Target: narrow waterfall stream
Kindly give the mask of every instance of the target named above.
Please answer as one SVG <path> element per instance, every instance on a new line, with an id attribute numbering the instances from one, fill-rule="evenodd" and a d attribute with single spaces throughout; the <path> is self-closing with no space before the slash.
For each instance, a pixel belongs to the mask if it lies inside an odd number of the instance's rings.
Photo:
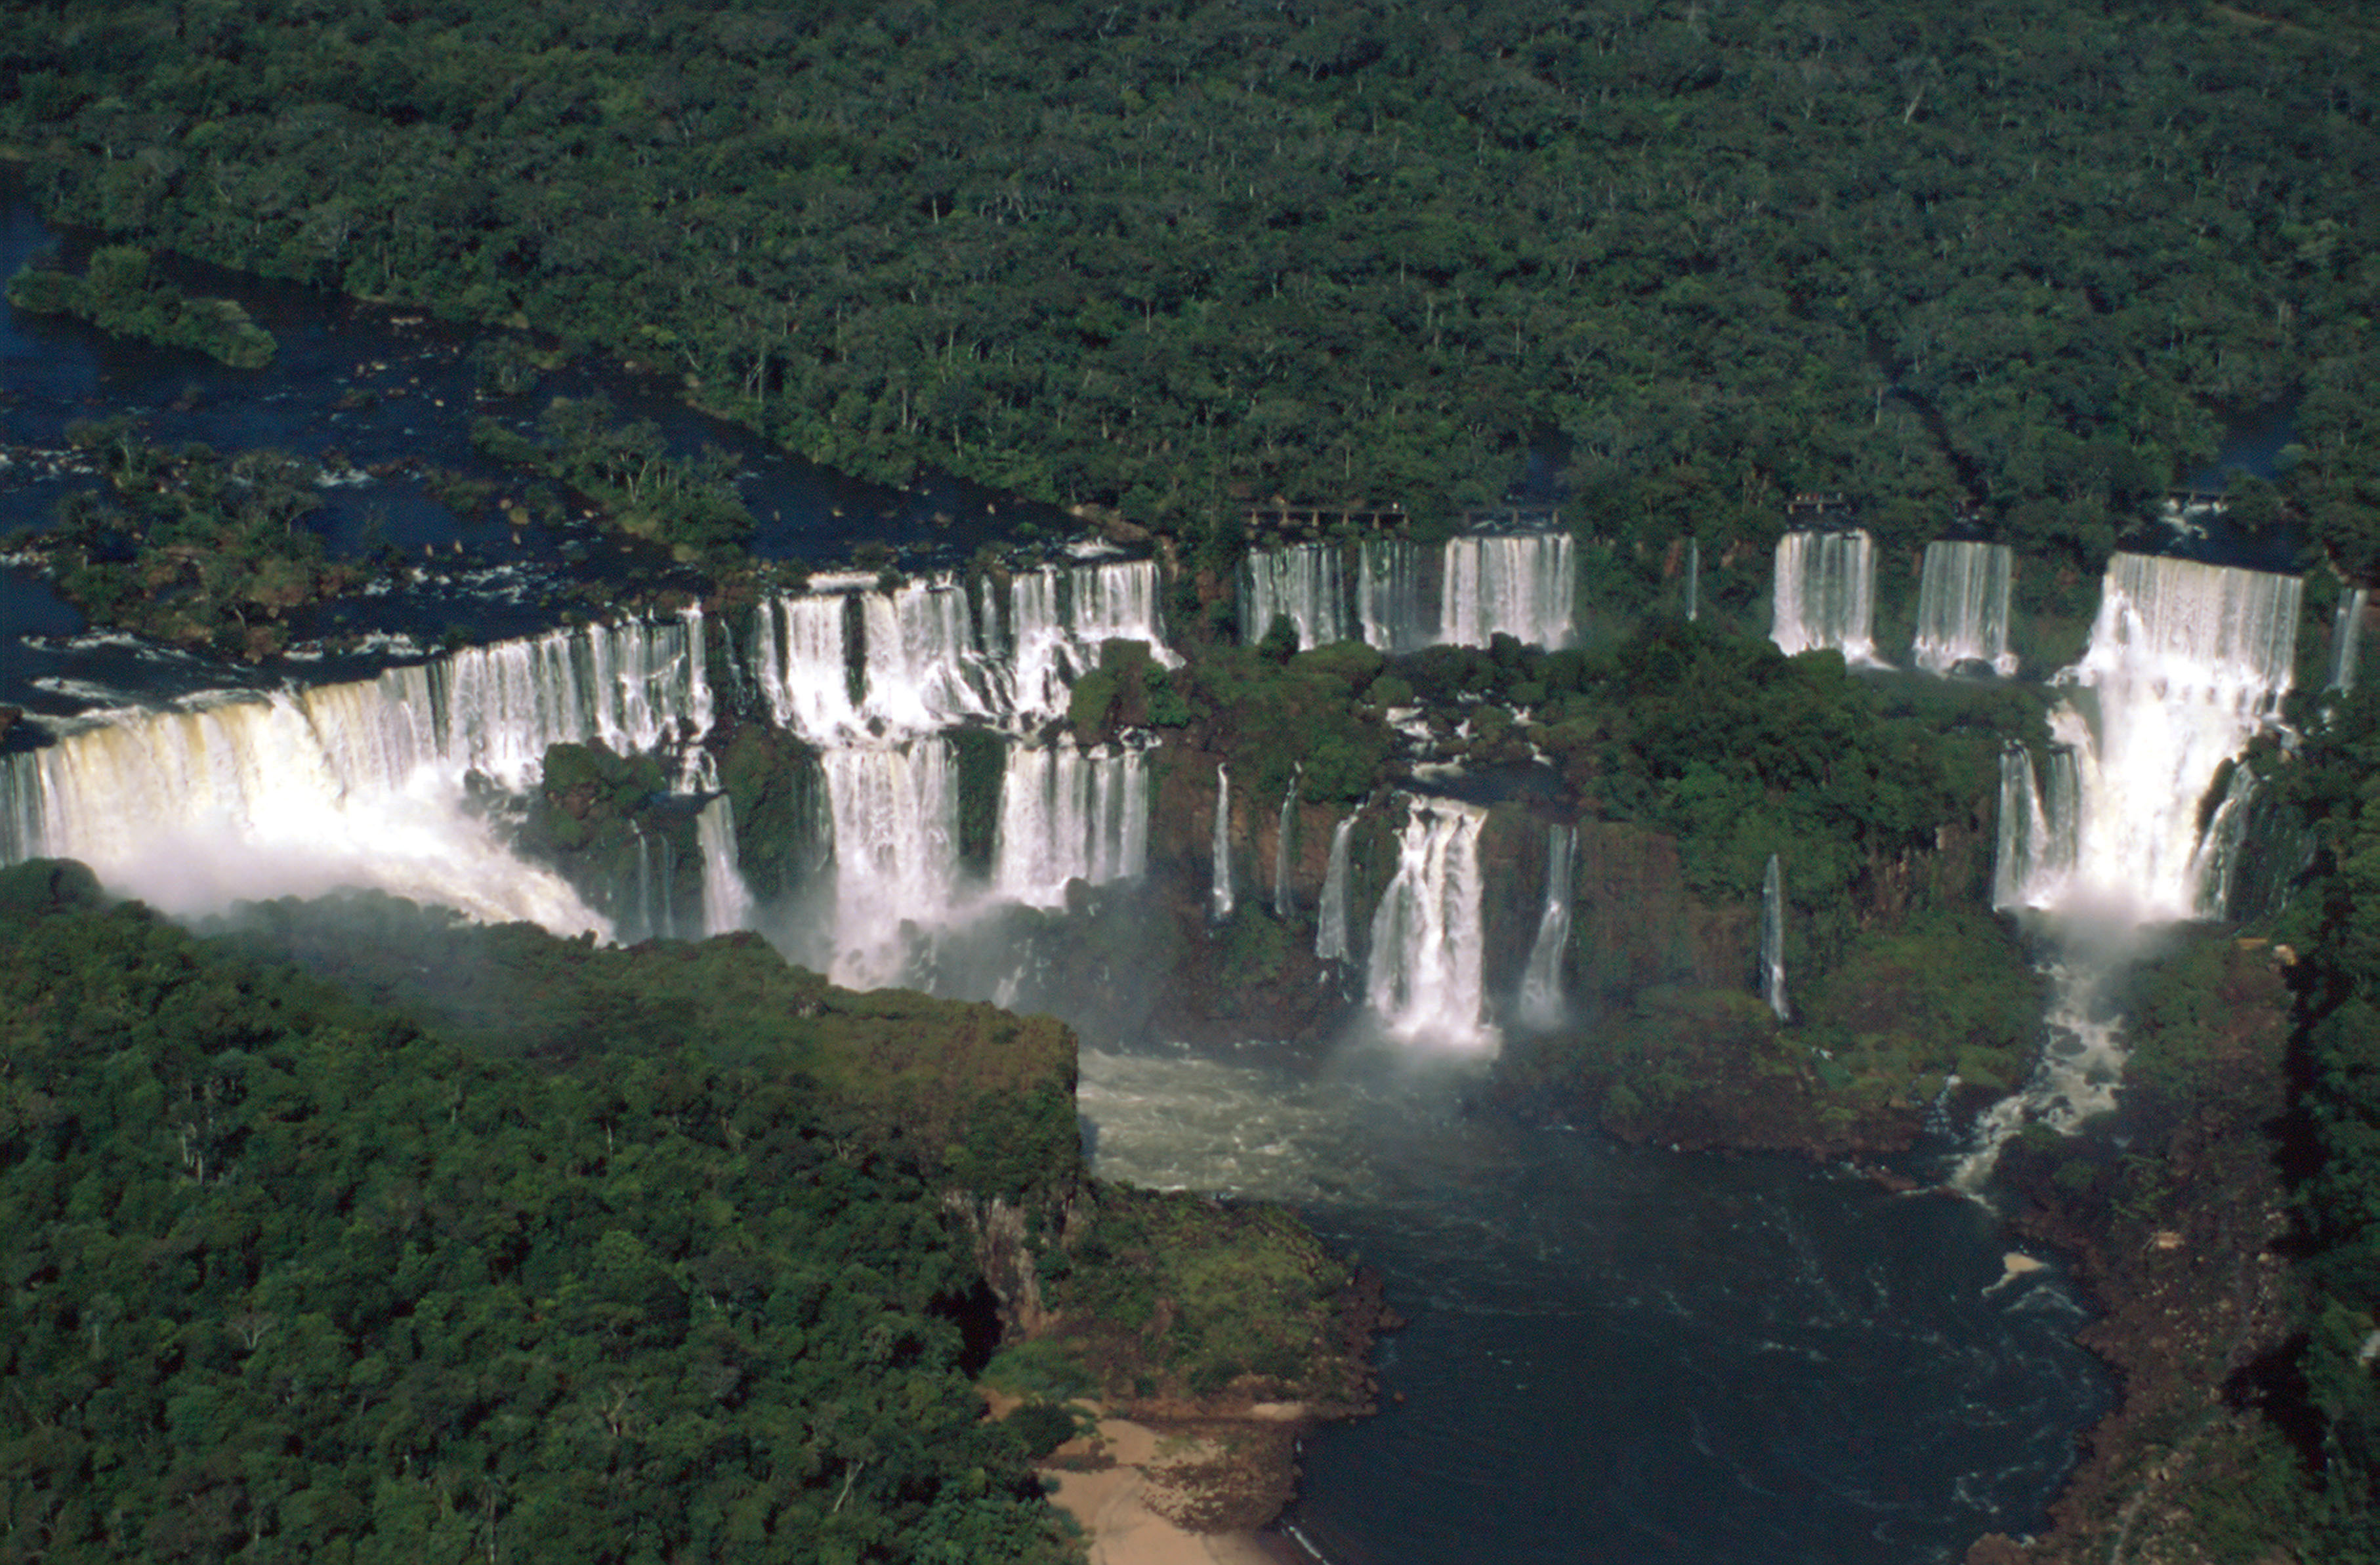
<path id="1" fill-rule="evenodd" d="M 1761 996 L 1780 1022 L 1788 1019 L 1790 1014 L 1786 992 L 1785 948 L 1785 914 L 1782 867 L 1779 856 L 1772 854 L 1767 860 L 1764 878 L 1759 950 Z"/>
<path id="2" fill-rule="evenodd" d="M 1524 972 L 1519 995 L 1520 1019 L 1528 1025 L 1545 1029 L 1558 1025 L 1566 1018 L 1567 1003 L 1562 985 L 1562 964 L 1569 942 L 1572 922 L 1572 863 L 1575 853 L 1576 830 L 1571 826 L 1556 825 L 1548 829 L 1545 885 L 1540 918 Z"/>
<path id="3" fill-rule="evenodd" d="M 1352 958 L 1348 885 L 1350 867 L 1350 843 L 1356 818 L 1351 814 L 1334 824 L 1323 887 L 1318 911 L 1315 952 L 1323 961 L 1347 962 Z"/>
<path id="4" fill-rule="evenodd" d="M 1217 786 L 1210 849 L 1211 863 L 1210 917 L 1219 922 L 1229 918 L 1235 905 L 1232 881 L 1230 831 L 1230 779 L 1228 764 L 1217 764 Z"/>

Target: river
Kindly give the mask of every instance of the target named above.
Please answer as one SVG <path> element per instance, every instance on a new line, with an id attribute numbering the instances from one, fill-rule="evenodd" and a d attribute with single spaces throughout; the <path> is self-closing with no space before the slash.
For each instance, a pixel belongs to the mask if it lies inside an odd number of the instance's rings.
<path id="1" fill-rule="evenodd" d="M 1305 1493 L 1285 1524 L 1344 1565 L 1434 1565 L 1437 1561 L 1916 1562 L 1955 1559 L 1979 1533 L 2038 1528 L 2081 1429 L 2108 1404 L 2107 1379 L 2070 1339 L 2083 1312 L 2055 1265 L 2004 1280 L 2001 1226 L 1981 1206 L 1948 1195 L 1893 1196 L 1857 1177 L 1796 1161 L 1627 1149 L 1572 1130 L 1525 1126 L 1467 1110 L 1463 1082 L 1277 1049 L 1123 1053 L 1089 1040 L 1081 1106 L 1106 1176 L 1285 1202 L 1381 1270 L 1409 1327 L 1382 1341 L 1383 1412 L 1311 1439 Z M 186 266 L 185 286 L 237 297 L 282 344 L 275 365 L 250 372 L 0 309 L 0 441 L 18 453 L 58 452 L 71 420 L 130 411 L 155 440 L 290 448 L 348 470 L 407 460 L 500 478 L 468 449 L 469 420 L 484 414 L 526 426 L 545 396 L 604 391 L 625 415 L 654 418 L 682 451 L 708 440 L 735 452 L 766 553 L 831 559 L 863 540 L 949 549 L 1050 515 L 939 476 L 887 490 L 764 453 L 740 432 L 685 409 L 659 377 L 565 370 L 525 397 L 475 400 L 467 332 L 315 292 Z M 327 488 L 316 522 L 335 552 L 382 540 L 439 564 L 429 579 L 325 627 L 430 639 L 450 625 L 484 639 L 550 624 L 545 588 L 565 575 L 661 569 L 582 527 L 546 533 L 453 516 L 413 476 Z M 303 658 L 251 670 L 84 631 L 79 618 L 23 567 L 0 569 L 0 699 L 46 716 L 222 685 L 322 676 Z M 0 476 L 0 529 L 42 525 L 67 487 L 93 480 L 29 455 Z M 0 270 L 55 244 L 16 186 L 0 186 Z"/>

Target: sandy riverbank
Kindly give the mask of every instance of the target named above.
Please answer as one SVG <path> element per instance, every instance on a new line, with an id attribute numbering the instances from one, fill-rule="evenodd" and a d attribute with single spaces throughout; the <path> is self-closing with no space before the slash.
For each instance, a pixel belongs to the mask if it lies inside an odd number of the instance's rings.
<path id="1" fill-rule="evenodd" d="M 1062 1449 L 1045 1474 L 1057 1482 L 1052 1500 L 1077 1519 L 1089 1540 L 1089 1565 L 1278 1565 L 1279 1557 L 1255 1533 L 1244 1529 L 1197 1532 L 1175 1518 L 1196 1517 L 1216 1474 L 1242 1460 L 1230 1447 L 1230 1437 L 1208 1429 L 1163 1430 L 1126 1419 L 1100 1418 L 1097 1439 L 1077 1440 Z"/>

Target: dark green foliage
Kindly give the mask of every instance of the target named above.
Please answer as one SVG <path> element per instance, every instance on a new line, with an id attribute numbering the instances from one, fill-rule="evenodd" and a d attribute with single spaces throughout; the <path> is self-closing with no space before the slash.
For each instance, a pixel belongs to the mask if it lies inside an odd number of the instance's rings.
<path id="1" fill-rule="evenodd" d="M 946 736 L 954 753 L 959 782 L 958 806 L 958 846 L 961 864 L 976 874 L 988 876 L 991 870 L 1002 806 L 1001 798 L 1008 746 L 1002 735 L 980 730 L 955 730 Z"/>
<path id="2" fill-rule="evenodd" d="M 796 739 L 771 726 L 747 722 L 737 726 L 719 758 L 721 777 L 735 815 L 740 867 L 747 886 L 764 903 L 797 896 L 830 867 L 832 838 L 817 756 Z"/>
<path id="3" fill-rule="evenodd" d="M 2030 1074 L 2038 1047 L 2046 993 L 2007 926 L 1977 908 L 1963 906 L 1927 910 L 1896 929 L 1863 931 L 1834 967 L 1801 990 L 1797 1043 L 1832 1057 L 1831 1089 L 1843 1107 L 1897 1106 L 1930 1100 L 1951 1074 L 1970 1086 L 2002 1093 L 2015 1091 Z"/>
<path id="4" fill-rule="evenodd" d="M 661 936 L 700 937 L 701 862 L 693 816 L 682 808 L 666 807 L 669 785 L 659 762 L 650 756 L 617 757 L 601 744 L 550 746 L 515 845 L 524 855 L 552 865 L 628 940 Z"/>
<path id="5" fill-rule="evenodd" d="M 115 245 L 92 252 L 85 277 L 76 278 L 63 273 L 28 268 L 11 280 L 6 292 L 11 304 L 33 313 L 76 315 L 106 330 L 167 346 L 195 348 L 236 369 L 260 369 L 271 363 L 278 349 L 273 338 L 232 300 L 187 297 L 179 288 L 152 274 L 150 253 L 136 247 Z"/>
<path id="6" fill-rule="evenodd" d="M 1043 1401 L 1026 1402 L 1002 1421 L 1002 1427 L 1014 1437 L 1027 1458 L 1038 1461 L 1079 1433 L 1076 1416 L 1064 1406 Z"/>
<path id="7" fill-rule="evenodd" d="M 285 615 L 358 586 L 366 573 L 327 561 L 321 539 L 303 520 L 321 505 L 316 462 L 284 452 L 254 449 L 225 457 L 200 444 L 174 450 L 150 442 L 126 417 L 69 425 L 68 438 L 91 455 L 110 482 L 107 493 L 75 492 L 60 501 L 55 524 L 44 532 L 24 534 L 22 545 L 47 560 L 61 593 L 96 622 L 184 645 L 209 645 L 230 655 L 260 657 L 280 649 L 289 640 Z"/>
<path id="8" fill-rule="evenodd" d="M 2302 1083 L 2292 1168 L 2310 1256 L 2306 1343 L 2298 1364 L 2306 1404 L 2297 1411 L 2315 1425 L 2321 1463 L 2316 1520 L 2338 1559 L 2364 1557 L 2380 1548 L 2380 1395 L 2366 1342 L 2380 1324 L 2380 693 L 2365 688 L 2346 698 L 2325 698 L 2332 716 L 2314 724 L 2293 766 L 2265 756 L 2251 758 L 2267 782 L 2272 830 L 2310 843 L 2315 850 L 2295 896 L 2268 928 L 2298 958 L 2290 977 L 2298 997 L 2297 1068 Z M 2182 1045 L 2181 1070 L 2222 1025 L 2223 1014 L 2200 984 L 2182 984 L 2151 998 Z"/>
<path id="9" fill-rule="evenodd" d="M 376 1003 L 397 1007 L 489 1053 L 574 1069 L 601 1059 L 669 1060 L 693 1049 L 726 1067 L 799 1072 L 824 1092 L 828 1112 L 880 1145 L 984 1195 L 1026 1196 L 1079 1177 L 1073 1104 L 1073 1038 L 1058 1022 L 896 989 L 851 994 L 786 963 L 749 933 L 696 943 L 659 942 L 626 950 L 558 939 L 525 924 L 480 928 L 450 913 L 370 892 L 307 903 L 285 900 L 245 907 L 235 942 L 272 958 L 289 958 Z"/>
<path id="10" fill-rule="evenodd" d="M 803 1050 L 601 1052 L 554 1076 L 447 1043 L 273 962 L 242 960 L 125 907 L 55 901 L 49 865 L 0 873 L 0 1198 L 9 1224 L 9 1308 L 2 1314 L 9 1558 L 362 1559 L 531 1557 L 1056 1562 L 1071 1557 L 1010 1436 L 982 1422 L 949 1312 L 970 1280 L 930 1180 L 836 1116 L 805 1080 Z"/>
<path id="11" fill-rule="evenodd" d="M 2369 8 L 1915 5 L 1847 11 L 1582 4 L 1448 11 L 1279 8 L 944 6 L 892 18 L 874 5 L 684 12 L 650 28 L 531 0 L 336 16 L 281 0 L 199 22 L 161 3 L 70 1 L 25 12 L 13 33 L 0 136 L 43 156 L 43 189 L 61 216 L 227 263 L 488 321 L 513 319 L 677 375 L 706 403 L 821 461 L 895 480 L 930 460 L 992 485 L 1177 523 L 1194 567 L 1230 579 L 1236 509 L 1249 497 L 1400 499 L 1435 526 L 1505 488 L 1536 430 L 1566 441 L 1579 527 L 1615 543 L 1596 579 L 1653 594 L 1672 540 L 1703 538 L 1706 605 L 1732 613 L 1785 493 L 1846 488 L 1891 546 L 1922 540 L 1970 492 L 2004 534 L 2090 569 L 2150 491 L 2212 455 L 2217 406 L 2310 394 L 2286 500 L 2365 570 L 2380 537 L 2364 306 L 2374 238 Z"/>
<path id="12" fill-rule="evenodd" d="M 1258 798 L 1278 799 L 1289 787 L 1293 770 L 1302 766 L 1300 794 L 1309 803 L 1356 800 L 1369 794 L 1390 741 L 1377 710 L 1361 708 L 1354 698 L 1380 664 L 1378 653 L 1358 645 L 1299 654 L 1284 664 L 1272 661 L 1260 649 L 1229 646 L 1211 648 L 1181 675 L 1196 705 L 1204 705 L 1223 734 L 1223 748 L 1235 758 L 1234 776 Z"/>
<path id="13" fill-rule="evenodd" d="M 1252 897 L 1238 903 L 1221 936 L 1224 951 L 1220 977 L 1227 992 L 1266 983 L 1279 977 L 1288 959 L 1289 933 L 1267 907 Z"/>
<path id="14" fill-rule="evenodd" d="M 1247 1374 L 1259 1377 L 1252 1394 L 1346 1405 L 1363 1400 L 1364 1371 L 1344 1333 L 1345 1296 L 1356 1279 L 1299 1220 L 1278 1208 L 1225 1205 L 1197 1195 L 1101 1187 L 1089 1231 L 1075 1247 L 1069 1270 L 1049 1281 L 1049 1296 L 1062 1321 L 1058 1341 L 1043 1347 L 1044 1354 L 1095 1375 L 1111 1399 L 1171 1395 L 1215 1396 Z"/>
<path id="15" fill-rule="evenodd" d="M 678 559 L 721 571 L 742 561 L 742 547 L 755 524 L 735 487 L 733 459 L 714 446 L 691 458 L 670 455 L 659 427 L 648 419 L 617 423 L 608 400 L 600 395 L 581 400 L 555 397 L 540 418 L 534 438 L 492 418 L 480 418 L 471 428 L 472 445 L 484 455 L 563 480 L 601 505 L 610 521 L 628 531 L 668 546 Z M 527 360 L 516 355 L 496 352 L 497 374 L 512 376 Z"/>

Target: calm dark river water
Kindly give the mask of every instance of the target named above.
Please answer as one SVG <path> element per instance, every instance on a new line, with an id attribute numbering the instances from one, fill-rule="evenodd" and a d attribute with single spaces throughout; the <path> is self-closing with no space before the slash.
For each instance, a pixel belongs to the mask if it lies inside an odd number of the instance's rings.
<path id="1" fill-rule="evenodd" d="M 1383 1341 L 1381 1415 L 1324 1429 L 1308 1444 L 1305 1492 L 1287 1524 L 1338 1565 L 1768 1565 L 1956 1560 L 1981 1533 L 2034 1531 L 2072 1459 L 2072 1436 L 2108 1404 L 2107 1377 L 2070 1339 L 2086 1316 L 2056 1264 L 2011 1276 L 2001 1223 L 1981 1206 L 1949 1195 L 1893 1195 L 1859 1178 L 1792 1159 L 1671 1154 L 1463 1113 L 1454 1084 L 1366 1070 L 1301 1068 L 1278 1056 L 1118 1055 L 1087 1052 L 1081 1099 L 1105 1176 L 1290 1202 L 1327 1236 L 1381 1269 L 1409 1326 Z"/>

